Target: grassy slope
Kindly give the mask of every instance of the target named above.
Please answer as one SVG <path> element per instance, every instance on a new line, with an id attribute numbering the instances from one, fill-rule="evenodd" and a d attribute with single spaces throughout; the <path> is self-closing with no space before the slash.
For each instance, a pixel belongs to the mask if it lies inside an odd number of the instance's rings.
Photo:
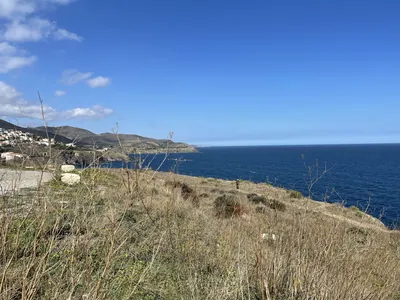
<path id="1" fill-rule="evenodd" d="M 287 191 L 264 184 L 241 183 L 240 191 L 236 191 L 234 182 L 161 173 L 152 178 L 152 173 L 105 169 L 99 170 L 88 170 L 83 173 L 83 183 L 74 187 L 66 187 L 56 181 L 37 192 L 1 202 L 0 237 L 0 299 L 226 299 L 400 299 L 400 232 L 387 230 L 379 221 L 360 212 L 340 206 L 292 198 Z M 232 215 L 218 216 L 214 200 L 225 194 L 219 199 L 234 198 L 234 207 Z M 258 194 L 259 198 L 246 198 L 249 193 Z M 261 199 L 266 205 L 254 204 L 255 199 Z"/>

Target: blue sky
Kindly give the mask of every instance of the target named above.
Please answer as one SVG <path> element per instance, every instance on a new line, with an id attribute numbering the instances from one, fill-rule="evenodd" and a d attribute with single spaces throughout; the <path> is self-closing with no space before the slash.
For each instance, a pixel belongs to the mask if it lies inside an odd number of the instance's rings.
<path id="1" fill-rule="evenodd" d="M 400 3 L 396 1 L 338 1 L 283 0 L 279 1 L 227 1 L 223 0 L 179 1 L 28 0 L 0 0 L 0 116 L 23 125 L 40 125 L 40 108 L 36 93 L 38 89 L 44 100 L 44 108 L 49 124 L 84 127 L 97 133 L 110 131 L 118 121 L 120 132 L 163 138 L 173 131 L 175 140 L 204 145 L 305 144 L 400 142 L 400 89 Z"/>

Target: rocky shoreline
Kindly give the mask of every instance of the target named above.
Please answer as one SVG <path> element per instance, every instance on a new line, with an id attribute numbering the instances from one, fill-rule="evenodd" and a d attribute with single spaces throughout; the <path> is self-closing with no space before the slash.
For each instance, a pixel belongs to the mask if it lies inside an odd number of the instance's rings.
<path id="1" fill-rule="evenodd" d="M 123 152 L 118 149 L 105 151 L 91 150 L 65 150 L 60 152 L 58 160 L 60 164 L 83 165 L 99 164 L 116 161 L 129 161 L 129 156 L 124 153 L 141 154 L 154 154 L 177 153 L 197 153 L 198 151 L 193 147 L 189 147 L 185 148 L 156 149 L 132 149 L 132 151 Z"/>

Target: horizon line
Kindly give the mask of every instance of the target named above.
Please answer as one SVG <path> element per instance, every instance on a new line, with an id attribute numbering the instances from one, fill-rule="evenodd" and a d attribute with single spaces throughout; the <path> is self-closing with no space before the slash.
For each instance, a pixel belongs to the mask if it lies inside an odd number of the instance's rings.
<path id="1" fill-rule="evenodd" d="M 199 145 L 188 143 L 191 146 L 199 148 L 220 147 L 282 147 L 289 146 L 287 147 L 294 146 L 361 146 L 366 145 L 364 146 L 371 145 L 400 145 L 400 142 L 373 142 L 369 143 L 336 143 L 314 144 L 270 144 L 248 145 Z"/>

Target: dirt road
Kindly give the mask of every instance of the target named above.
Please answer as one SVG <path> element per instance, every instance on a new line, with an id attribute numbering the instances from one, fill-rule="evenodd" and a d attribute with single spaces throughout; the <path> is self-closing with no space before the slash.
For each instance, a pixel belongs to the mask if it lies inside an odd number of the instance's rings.
<path id="1" fill-rule="evenodd" d="M 0 195 L 12 192 L 16 192 L 21 189 L 28 188 L 37 188 L 39 184 L 42 184 L 51 180 L 52 178 L 51 174 L 46 172 L 36 171 L 20 170 L 0 169 Z"/>

